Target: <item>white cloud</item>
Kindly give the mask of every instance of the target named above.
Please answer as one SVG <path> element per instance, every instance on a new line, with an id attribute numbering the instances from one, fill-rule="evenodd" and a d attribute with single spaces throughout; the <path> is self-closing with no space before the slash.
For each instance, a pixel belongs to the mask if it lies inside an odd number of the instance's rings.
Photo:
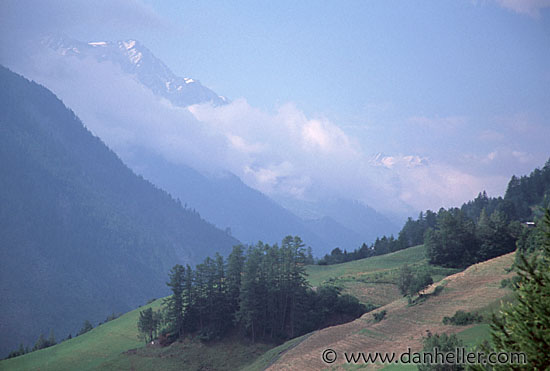
<path id="1" fill-rule="evenodd" d="M 532 156 L 526 152 L 518 151 L 515 150 L 511 152 L 513 157 L 514 156 L 517 159 L 522 163 L 528 163 L 532 161 Z"/>
<path id="2" fill-rule="evenodd" d="M 399 166 L 410 168 L 421 166 L 427 164 L 427 158 L 414 155 L 403 155 L 391 156 L 377 155 L 372 163 L 382 165 L 389 169 L 393 169 L 394 167 Z"/>
<path id="3" fill-rule="evenodd" d="M 107 30 L 113 30 L 124 33 L 130 32 L 134 33 L 142 29 L 155 30 L 166 28 L 167 20 L 163 19 L 148 5 L 139 0 L 66 0 L 46 1 L 24 0 L 2 0 L 0 4 L 0 14 L 2 14 L 2 22 L 0 22 L 0 40 L 3 46 L 19 43 L 27 39 L 34 39 L 43 35 L 71 33 L 73 30 L 82 33 L 85 29 L 90 38 Z"/>
<path id="4" fill-rule="evenodd" d="M 16 70 L 52 89 L 83 121 L 95 134 L 99 136 L 124 159 L 128 159 L 136 148 L 143 148 L 156 153 L 175 163 L 182 163 L 206 171 L 229 171 L 237 175 L 247 184 L 270 195 L 311 200 L 342 197 L 360 200 L 382 211 L 402 212 L 409 211 L 404 204 L 420 209 L 457 206 L 473 197 L 484 189 L 499 195 L 500 187 L 508 180 L 495 175 L 473 174 L 468 165 L 484 162 L 482 158 L 471 157 L 465 166 L 458 168 L 439 158 L 415 153 L 379 155 L 372 161 L 357 141 L 328 119 L 308 116 L 293 104 L 283 104 L 272 114 L 252 106 L 244 99 L 236 99 L 232 103 L 217 107 L 205 104 L 183 108 L 174 106 L 166 100 L 157 97 L 133 78 L 125 74 L 114 64 L 94 60 L 60 56 L 42 51 L 37 58 L 15 66 Z M 422 126 L 433 126 L 453 131 L 461 127 L 465 119 L 452 118 L 432 119 L 419 117 L 411 121 Z M 518 149 L 515 153 L 509 153 L 499 161 L 524 161 L 527 155 Z M 500 150 L 495 150 L 483 159 L 497 161 L 500 157 Z"/>
<path id="5" fill-rule="evenodd" d="M 495 0 L 499 5 L 503 7 L 513 11 L 517 13 L 527 15 L 534 18 L 538 18 L 540 15 L 540 11 L 545 8 L 550 8 L 550 0 Z"/>
<path id="6" fill-rule="evenodd" d="M 309 118 L 292 104 L 284 104 L 272 115 L 251 106 L 242 98 L 228 105 L 216 107 L 208 105 L 196 105 L 189 108 L 197 120 L 207 126 L 214 128 L 228 139 L 235 151 L 227 157 L 226 168 L 243 178 L 248 184 L 269 194 L 282 194 L 289 193 L 293 196 L 305 198 L 341 193 L 340 197 L 344 195 L 345 189 L 356 188 L 354 192 L 358 196 L 362 194 L 356 184 L 373 184 L 372 174 L 368 172 L 361 173 L 357 170 L 367 162 L 358 145 L 338 127 L 326 119 L 318 118 Z"/>

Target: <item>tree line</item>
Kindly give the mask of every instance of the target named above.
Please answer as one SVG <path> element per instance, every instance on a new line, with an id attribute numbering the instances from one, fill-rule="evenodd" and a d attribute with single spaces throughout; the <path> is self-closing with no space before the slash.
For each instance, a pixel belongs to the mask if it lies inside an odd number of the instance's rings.
<path id="1" fill-rule="evenodd" d="M 379 238 L 369 246 L 365 244 L 351 252 L 336 248 L 317 262 L 321 265 L 334 264 L 390 253 L 423 243 L 427 246 L 430 263 L 451 267 L 462 267 L 515 250 L 516 243 L 533 245 L 533 241 L 528 240 L 529 232 L 520 227 L 520 222 L 532 221 L 542 216 L 544 209 L 550 207 L 550 158 L 541 169 L 536 169 L 528 176 L 512 177 L 509 183 L 504 197 L 488 197 L 484 190 L 475 199 L 464 204 L 459 208 L 441 209 L 437 212 L 429 210 L 420 213 L 416 220 L 409 217 L 396 238 L 392 235 Z"/>
<path id="2" fill-rule="evenodd" d="M 141 311 L 138 325 L 142 338 L 152 341 L 158 332 L 160 340 L 169 342 L 188 335 L 196 336 L 205 341 L 220 339 L 232 331 L 254 340 L 279 341 L 295 337 L 326 326 L 345 322 L 356 318 L 366 312 L 366 307 L 353 296 L 341 294 L 338 288 L 331 286 L 324 286 L 314 289 L 309 286 L 305 269 L 307 253 L 300 237 L 285 237 L 280 246 L 265 244 L 261 242 L 247 248 L 241 245 L 235 246 L 226 260 L 217 253 L 214 258 L 207 258 L 193 269 L 189 266 L 175 265 L 170 272 L 168 285 L 173 293 L 165 300 L 163 309 L 155 312 L 150 309 Z"/>
<path id="3" fill-rule="evenodd" d="M 514 268 L 517 274 L 517 279 L 512 283 L 513 299 L 501 305 L 500 309 L 497 313 L 493 313 L 490 324 L 491 328 L 491 340 L 476 346 L 473 350 L 487 354 L 494 352 L 515 353 L 522 357 L 515 360 L 516 364 L 498 364 L 489 366 L 491 370 L 548 370 L 550 366 L 550 302 L 550 211 L 547 207 L 544 216 L 537 218 L 539 222 L 529 233 L 530 237 L 528 247 L 524 249 L 519 247 Z M 431 352 L 437 347 L 442 353 L 454 352 L 456 348 L 464 346 L 463 342 L 454 335 L 438 334 L 433 335 L 430 332 L 424 340 L 423 352 Z M 465 325 L 481 321 L 481 317 L 475 314 L 457 311 L 453 317 L 444 317 L 445 324 Z M 421 365 L 419 370 L 441 370 L 442 365 Z M 469 365 L 468 369 L 477 370 L 487 370 L 487 365 Z M 461 365 L 454 365 L 445 369 L 462 370 L 466 368 Z"/>

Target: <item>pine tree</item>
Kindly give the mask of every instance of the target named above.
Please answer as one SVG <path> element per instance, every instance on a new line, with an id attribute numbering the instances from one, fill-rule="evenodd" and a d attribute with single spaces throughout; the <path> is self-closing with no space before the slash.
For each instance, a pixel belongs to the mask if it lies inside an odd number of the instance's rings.
<path id="1" fill-rule="evenodd" d="M 244 249 L 242 245 L 235 245 L 232 251 L 228 258 L 227 269 L 227 281 L 228 311 L 234 316 L 238 309 L 241 284 L 241 278 L 244 268 L 244 264 L 245 258 L 243 254 L 244 253 Z"/>
<path id="2" fill-rule="evenodd" d="M 410 268 L 407 264 L 405 264 L 400 268 L 400 273 L 398 279 L 398 287 L 402 295 L 409 295 L 410 287 L 412 283 L 413 279 L 413 275 L 412 272 Z"/>
<path id="3" fill-rule="evenodd" d="M 527 365 L 517 365 L 495 366 L 495 369 L 543 370 L 550 369 L 550 234 L 550 210 L 547 209 L 544 219 L 544 239 L 539 251 L 535 251 L 529 258 L 520 252 L 517 270 L 520 279 L 515 290 L 516 302 L 505 305 L 498 316 L 493 316 L 492 331 L 491 335 L 494 346 L 497 351 L 514 352 L 524 352 L 527 357 Z"/>
<path id="4" fill-rule="evenodd" d="M 174 329 L 180 338 L 183 334 L 184 316 L 183 312 L 184 308 L 183 297 L 183 293 L 185 285 L 185 269 L 182 265 L 176 264 L 171 270 L 169 276 L 170 280 L 167 284 L 171 289 L 173 294 L 165 300 L 165 304 L 167 304 L 167 316 L 170 322 L 174 325 Z"/>
<path id="5" fill-rule="evenodd" d="M 240 292 L 240 306 L 237 315 L 238 322 L 242 325 L 246 332 L 250 333 L 254 343 L 258 332 L 258 328 L 261 324 L 260 318 L 262 311 L 262 306 L 260 294 L 262 284 L 260 274 L 260 267 L 262 258 L 262 254 L 259 248 L 250 248 L 248 252 L 244 268 L 244 272 Z"/>
<path id="6" fill-rule="evenodd" d="M 145 342 L 149 341 L 153 341 L 153 332 L 156 331 L 156 325 L 155 321 L 153 317 L 153 312 L 152 307 L 139 312 L 138 329 L 141 338 L 145 339 Z"/>
<path id="7" fill-rule="evenodd" d="M 83 325 L 79 332 L 78 331 L 77 336 L 79 336 L 93 329 L 93 326 L 89 320 L 86 320 Z"/>

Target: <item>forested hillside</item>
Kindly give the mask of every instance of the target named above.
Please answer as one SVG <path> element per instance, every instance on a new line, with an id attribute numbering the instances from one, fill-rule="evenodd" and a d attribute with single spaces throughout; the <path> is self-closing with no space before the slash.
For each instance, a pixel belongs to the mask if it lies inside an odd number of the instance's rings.
<path id="1" fill-rule="evenodd" d="M 198 210 L 202 216 L 222 229 L 227 229 L 231 234 L 244 243 L 254 243 L 260 240 L 265 241 L 278 241 L 288 234 L 299 235 L 320 254 L 330 250 L 331 246 L 328 240 L 322 238 L 302 220 L 291 212 L 282 207 L 265 195 L 247 186 L 237 177 L 229 173 L 221 176 L 207 176 L 185 165 L 171 163 L 159 156 L 139 147 L 127 160 L 128 165 L 149 180 L 180 199 L 191 208 Z"/>
<path id="2" fill-rule="evenodd" d="M 420 213 L 418 219 L 408 218 L 396 239 L 393 235 L 379 238 L 369 246 L 365 244 L 360 248 L 350 252 L 335 249 L 320 260 L 318 264 L 333 264 L 385 254 L 425 243 L 430 263 L 450 267 L 463 267 L 513 251 L 518 241 L 521 248 L 530 248 L 530 244 L 532 229 L 522 228 L 521 223 L 533 223 L 542 217 L 544 210 L 550 206 L 550 158 L 542 168 L 533 170 L 528 176 L 511 177 L 504 197 L 488 197 L 484 190 L 475 199 L 464 204 L 460 207 L 446 209 L 442 208 L 437 212 L 429 210 Z"/>
<path id="3" fill-rule="evenodd" d="M 19 343 L 32 344 L 40 334 L 55 330 L 55 336 L 61 338 L 78 330 L 85 318 L 95 323 L 114 312 L 123 312 L 142 304 L 148 299 L 169 293 L 165 284 L 167 272 L 176 263 L 195 263 L 216 252 L 227 254 L 236 240 L 203 220 L 195 213 L 186 209 L 169 195 L 131 172 L 113 152 L 87 130 L 73 112 L 66 108 L 49 90 L 0 67 L 0 291 L 2 295 L 0 310 L 0 354 L 18 347 Z"/>

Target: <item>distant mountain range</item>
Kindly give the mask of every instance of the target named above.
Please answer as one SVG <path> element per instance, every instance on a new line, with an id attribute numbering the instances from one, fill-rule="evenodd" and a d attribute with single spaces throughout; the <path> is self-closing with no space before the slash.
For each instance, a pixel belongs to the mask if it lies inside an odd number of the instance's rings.
<path id="1" fill-rule="evenodd" d="M 58 338 L 77 332 L 86 318 L 96 324 L 114 312 L 123 312 L 143 304 L 149 299 L 169 293 L 166 283 L 169 269 L 177 263 L 194 265 L 217 252 L 226 255 L 239 241 L 200 218 L 198 214 L 180 204 L 167 193 L 132 172 L 101 140 L 90 133 L 75 115 L 49 90 L 0 66 L 0 194 L 0 291 L 2 295 L 0 309 L 0 354 L 4 355 L 21 344 L 33 344 L 41 332 L 47 335 L 53 329 Z"/>
<path id="2" fill-rule="evenodd" d="M 294 200 L 285 200 L 282 208 L 280 200 L 275 201 L 246 185 L 235 175 L 228 173 L 216 176 L 202 173 L 188 166 L 171 162 L 145 148 L 135 146 L 127 153 L 119 153 L 122 158 L 132 169 L 182 201 L 220 228 L 230 230 L 232 235 L 244 242 L 253 243 L 259 240 L 270 243 L 279 241 L 288 234 L 299 234 L 306 243 L 312 246 L 315 254 L 321 256 L 336 247 L 351 249 L 357 248 L 364 242 L 370 243 L 378 236 L 398 232 L 398 227 L 373 209 L 356 201 L 344 200 L 310 203 Z M 119 66 L 122 71 L 130 75 L 158 96 L 168 99 L 175 105 L 183 107 L 198 103 L 224 104 L 229 101 L 201 85 L 196 79 L 178 77 L 150 51 L 138 42 L 133 40 L 110 42 L 82 42 L 58 37 L 45 39 L 43 43 L 60 54 L 84 59 L 92 58 L 100 62 L 109 62 Z M 315 213 L 309 213 L 314 208 Z"/>
<path id="3" fill-rule="evenodd" d="M 136 40 L 131 40 L 112 42 L 101 41 L 86 43 L 62 37 L 49 37 L 43 40 L 43 44 L 63 55 L 74 56 L 81 58 L 93 58 L 100 62 L 110 62 L 119 66 L 121 70 L 136 77 L 138 81 L 148 88 L 155 94 L 165 98 L 177 106 L 187 106 L 195 104 L 209 102 L 215 105 L 220 105 L 229 102 L 226 98 L 217 94 L 203 85 L 197 80 L 190 78 L 176 76 L 161 60 L 154 56 L 152 52 Z"/>

